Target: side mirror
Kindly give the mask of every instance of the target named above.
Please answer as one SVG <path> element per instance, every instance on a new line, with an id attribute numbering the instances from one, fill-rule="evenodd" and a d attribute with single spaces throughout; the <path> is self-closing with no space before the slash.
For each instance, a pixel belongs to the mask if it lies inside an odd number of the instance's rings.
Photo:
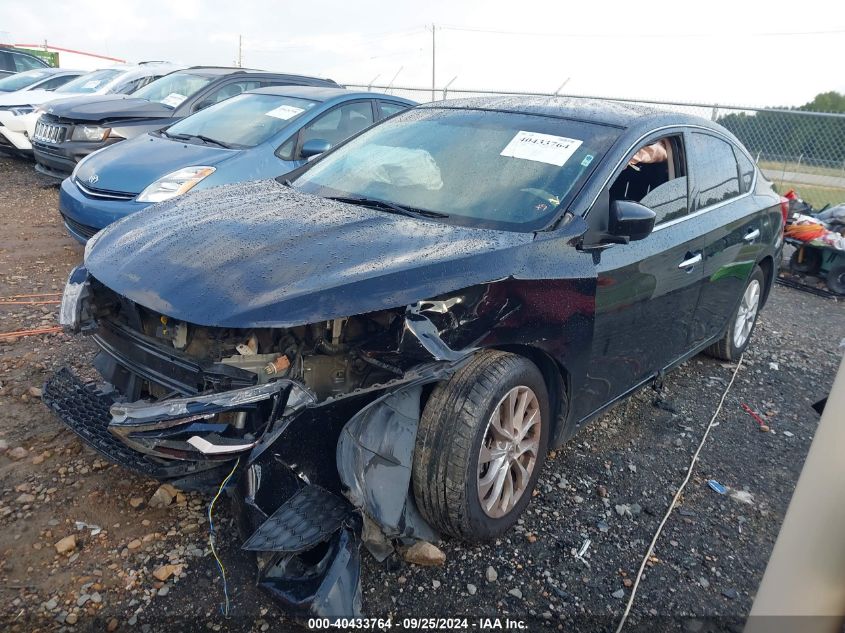
<path id="1" fill-rule="evenodd" d="M 214 104 L 214 99 L 206 99 L 199 102 L 194 106 L 193 111 L 197 112 L 210 106 Z"/>
<path id="2" fill-rule="evenodd" d="M 331 147 L 331 143 L 323 139 L 308 139 L 303 145 L 300 153 L 302 158 L 308 159 L 328 151 Z"/>
<path id="3" fill-rule="evenodd" d="M 656 216 L 654 211 L 639 203 L 625 200 L 615 200 L 611 202 L 608 230 L 610 236 L 624 242 L 641 240 L 650 235 L 654 227 Z"/>

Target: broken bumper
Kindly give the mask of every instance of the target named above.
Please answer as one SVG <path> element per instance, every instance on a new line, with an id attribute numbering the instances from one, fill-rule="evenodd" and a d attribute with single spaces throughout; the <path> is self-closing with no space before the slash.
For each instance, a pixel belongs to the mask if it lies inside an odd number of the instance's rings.
<path id="1" fill-rule="evenodd" d="M 165 460 L 146 455 L 130 448 L 108 430 L 111 419 L 110 409 L 115 403 L 109 395 L 97 392 L 90 386 L 84 384 L 66 367 L 54 374 L 44 385 L 42 399 L 58 416 L 63 422 L 87 444 L 110 460 L 136 473 L 164 481 L 185 479 L 217 467 L 218 463 Z"/>
<path id="2" fill-rule="evenodd" d="M 364 544 L 381 561 L 393 551 L 391 541 L 436 540 L 437 536 L 419 514 L 410 495 L 411 462 L 423 385 L 443 378 L 455 366 L 436 363 L 407 374 L 395 382 L 328 403 L 316 403 L 309 391 L 294 381 L 282 379 L 273 383 L 208 395 L 172 399 L 153 404 L 116 402 L 114 397 L 82 382 L 67 369 L 60 370 L 44 385 L 43 401 L 86 443 L 111 460 L 135 472 L 190 489 L 206 489 L 220 484 L 236 454 L 243 458 L 235 499 L 245 539 L 242 549 L 256 553 L 259 586 L 273 596 L 287 611 L 303 617 L 361 617 L 360 544 Z M 261 437 L 227 445 L 207 418 L 257 405 L 266 407 L 269 422 Z"/>

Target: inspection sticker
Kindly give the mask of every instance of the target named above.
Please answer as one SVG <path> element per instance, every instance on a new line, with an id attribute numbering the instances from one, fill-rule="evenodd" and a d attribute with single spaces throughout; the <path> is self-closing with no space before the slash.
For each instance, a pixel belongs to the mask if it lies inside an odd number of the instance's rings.
<path id="1" fill-rule="evenodd" d="M 169 95 L 160 101 L 163 104 L 175 108 L 181 104 L 187 97 L 179 93 L 170 93 Z"/>
<path id="2" fill-rule="evenodd" d="M 499 155 L 546 163 L 562 167 L 578 148 L 582 144 L 581 140 L 527 131 L 519 131 Z"/>
<path id="3" fill-rule="evenodd" d="M 268 116 L 284 120 L 288 120 L 296 116 L 304 111 L 304 109 L 295 106 L 287 105 L 282 105 L 274 109 L 265 113 Z"/>

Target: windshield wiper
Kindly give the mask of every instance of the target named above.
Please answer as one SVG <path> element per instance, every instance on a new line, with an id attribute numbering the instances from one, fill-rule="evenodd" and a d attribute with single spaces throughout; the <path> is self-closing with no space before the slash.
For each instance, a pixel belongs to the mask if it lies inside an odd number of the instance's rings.
<path id="1" fill-rule="evenodd" d="M 198 134 L 169 134 L 163 131 L 163 134 L 169 138 L 180 140 L 184 140 L 197 139 L 202 141 L 207 144 L 211 144 L 228 149 L 232 147 L 228 144 L 206 136 Z"/>
<path id="2" fill-rule="evenodd" d="M 357 197 L 329 196 L 327 199 L 350 204 L 355 204 L 381 210 L 392 213 L 409 217 L 444 218 L 448 218 L 448 214 L 428 210 L 405 206 L 378 199 L 365 197 Z"/>

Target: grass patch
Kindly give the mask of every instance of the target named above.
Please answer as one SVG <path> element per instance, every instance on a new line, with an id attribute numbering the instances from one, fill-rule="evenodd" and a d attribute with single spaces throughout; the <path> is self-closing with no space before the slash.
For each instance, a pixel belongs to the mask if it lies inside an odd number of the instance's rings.
<path id="1" fill-rule="evenodd" d="M 793 188 L 800 197 L 816 209 L 820 209 L 826 205 L 834 206 L 841 203 L 845 203 L 845 189 L 833 187 L 825 187 L 785 181 L 781 184 L 775 183 L 775 189 L 782 194 Z"/>
<path id="2" fill-rule="evenodd" d="M 836 177 L 840 178 L 845 177 L 845 170 L 842 166 L 838 167 L 827 167 L 811 165 L 806 163 L 801 163 L 789 161 L 785 163 L 780 161 L 770 161 L 762 160 L 758 162 L 758 168 L 781 173 L 785 172 L 802 173 Z"/>

